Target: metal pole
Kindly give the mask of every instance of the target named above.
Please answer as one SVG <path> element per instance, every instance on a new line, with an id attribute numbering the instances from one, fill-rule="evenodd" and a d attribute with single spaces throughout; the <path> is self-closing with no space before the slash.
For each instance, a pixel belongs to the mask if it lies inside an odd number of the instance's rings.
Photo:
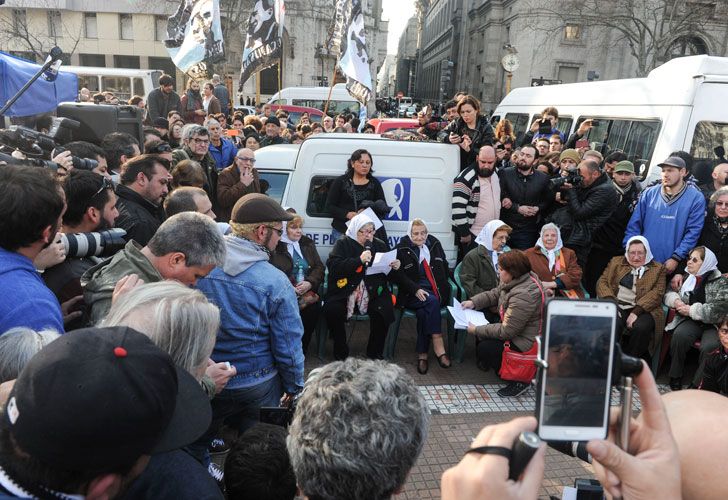
<path id="1" fill-rule="evenodd" d="M 323 112 L 325 116 L 327 113 L 333 88 L 335 82 L 336 70 L 336 69 L 338 65 L 339 58 L 337 57 L 335 64 L 334 64 L 332 76 L 329 88 L 329 90 L 326 103 Z"/>
<path id="2" fill-rule="evenodd" d="M 511 86 L 512 76 L 513 76 L 511 72 L 507 72 L 506 75 L 506 86 L 505 95 L 509 94 L 511 90 Z"/>

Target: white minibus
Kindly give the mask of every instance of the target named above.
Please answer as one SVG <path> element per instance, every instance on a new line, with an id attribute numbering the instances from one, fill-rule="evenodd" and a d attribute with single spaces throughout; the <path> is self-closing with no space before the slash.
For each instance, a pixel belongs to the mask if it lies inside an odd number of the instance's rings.
<path id="1" fill-rule="evenodd" d="M 575 131 L 584 119 L 597 119 L 599 124 L 591 129 L 586 136 L 591 147 L 605 155 L 616 150 L 622 150 L 639 170 L 642 178 L 649 181 L 659 176 L 658 164 L 676 150 L 688 151 L 695 159 L 694 168 L 703 162 L 703 167 L 717 159 L 714 150 L 718 145 L 728 149 L 728 108 L 724 103 L 728 101 L 728 58 L 701 55 L 673 59 L 652 71 L 644 78 L 603 81 L 515 89 L 504 98 L 493 113 L 492 122 L 494 126 L 500 119 L 507 119 L 513 124 L 519 140 L 546 106 L 555 106 L 560 114 L 557 128 L 568 136 Z"/>
<path id="2" fill-rule="evenodd" d="M 329 87 L 287 87 L 276 93 L 270 98 L 269 103 L 273 104 L 301 106 L 315 108 L 323 111 L 329 95 Z M 327 113 L 332 116 L 338 114 L 349 111 L 358 117 L 360 106 L 359 102 L 350 95 L 344 83 L 334 85 L 331 91 L 330 99 Z"/>
<path id="3" fill-rule="evenodd" d="M 60 71 L 70 72 L 78 75 L 78 82 L 79 90 L 84 87 L 89 89 L 92 95 L 96 93 L 108 91 L 112 92 L 122 101 L 126 101 L 136 94 L 146 98 L 150 91 L 158 86 L 158 80 L 164 71 L 149 69 L 122 69 L 98 67 L 68 66 L 62 66 Z"/>

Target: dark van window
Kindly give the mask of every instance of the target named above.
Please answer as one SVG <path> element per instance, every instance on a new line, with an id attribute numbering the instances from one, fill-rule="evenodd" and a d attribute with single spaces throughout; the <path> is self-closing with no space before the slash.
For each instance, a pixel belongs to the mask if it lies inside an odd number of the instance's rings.
<path id="1" fill-rule="evenodd" d="M 337 176 L 314 176 L 311 180 L 307 202 L 306 212 L 308 216 L 315 217 L 330 217 L 330 215 L 325 209 L 326 201 L 331 184 Z"/>
<path id="2" fill-rule="evenodd" d="M 259 171 L 259 174 L 261 186 L 261 192 L 276 200 L 279 204 L 282 202 L 284 192 L 288 181 L 289 173 L 284 173 L 277 171 Z"/>
<path id="3" fill-rule="evenodd" d="M 516 135 L 516 144 L 520 144 L 525 134 L 528 130 L 530 126 L 529 119 L 529 115 L 520 113 L 507 113 L 504 118 L 511 122 L 514 131 Z"/>

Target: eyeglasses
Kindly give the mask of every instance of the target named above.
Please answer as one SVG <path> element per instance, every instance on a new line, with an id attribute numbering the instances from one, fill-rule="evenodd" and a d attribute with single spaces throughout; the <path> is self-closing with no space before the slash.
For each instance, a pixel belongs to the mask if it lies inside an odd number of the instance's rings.
<path id="1" fill-rule="evenodd" d="M 375 230 L 370 228 L 371 229 L 361 229 L 357 232 L 359 233 L 364 234 L 372 234 L 376 231 Z"/>
<path id="2" fill-rule="evenodd" d="M 242 162 L 248 162 L 252 164 L 254 164 L 256 163 L 256 159 L 255 158 L 247 157 L 236 157 L 236 159 L 241 161 Z"/>
<path id="3" fill-rule="evenodd" d="M 209 139 L 193 138 L 192 141 L 198 144 L 209 144 Z"/>
<path id="4" fill-rule="evenodd" d="M 282 228 L 277 228 L 273 226 L 269 225 L 263 225 L 266 227 L 274 231 L 278 234 L 279 237 L 282 237 L 283 232 Z"/>
<path id="5" fill-rule="evenodd" d="M 92 199 L 104 191 L 104 190 L 109 189 L 114 190 L 114 186 L 112 182 L 107 178 L 106 177 L 102 177 L 102 184 L 100 188 L 89 198 Z"/>
<path id="6" fill-rule="evenodd" d="M 715 203 L 716 206 L 723 207 L 728 207 L 728 202 L 721 202 L 719 201 Z"/>
<path id="7" fill-rule="evenodd" d="M 162 153 L 167 152 L 171 152 L 172 150 L 171 146 L 169 144 L 163 143 L 165 144 L 159 144 L 151 147 L 149 151 L 150 154 Z"/>
<path id="8" fill-rule="evenodd" d="M 728 327 L 722 327 L 718 329 L 718 332 L 719 334 L 728 335 Z"/>
<path id="9" fill-rule="evenodd" d="M 701 261 L 702 260 L 698 257 L 692 257 L 688 259 L 688 262 L 691 262 L 696 263 Z"/>

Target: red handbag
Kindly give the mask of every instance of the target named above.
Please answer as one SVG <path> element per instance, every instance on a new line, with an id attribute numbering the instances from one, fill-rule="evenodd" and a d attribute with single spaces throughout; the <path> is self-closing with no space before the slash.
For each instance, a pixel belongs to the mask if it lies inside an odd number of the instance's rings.
<path id="1" fill-rule="evenodd" d="M 538 343 L 534 341 L 532 347 L 528 351 L 524 352 L 515 351 L 510 348 L 510 341 L 504 341 L 504 347 L 499 375 L 502 380 L 530 383 L 533 379 L 536 373 L 537 368 L 535 362 L 538 356 Z M 543 307 L 545 300 L 544 292 L 537 280 L 530 276 L 541 292 L 541 302 L 538 335 L 542 334 Z"/>

